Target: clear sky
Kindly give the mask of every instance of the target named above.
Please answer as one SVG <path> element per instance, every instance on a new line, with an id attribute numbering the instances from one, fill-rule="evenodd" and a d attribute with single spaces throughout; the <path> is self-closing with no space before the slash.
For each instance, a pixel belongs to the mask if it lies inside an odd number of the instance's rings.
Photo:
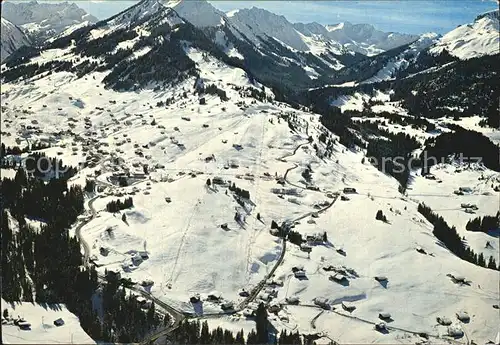
<path id="1" fill-rule="evenodd" d="M 472 22 L 477 14 L 499 8 L 497 0 L 406 0 L 400 1 L 396 0 L 386 1 L 369 0 L 359 1 L 354 0 L 332 1 L 270 1 L 266 0 L 256 1 L 213 1 L 208 1 L 217 8 L 225 12 L 234 9 L 256 7 L 264 8 L 274 13 L 284 15 L 290 22 L 317 22 L 323 24 L 333 24 L 345 21 L 372 24 L 379 30 L 412 33 L 436 32 L 443 34 L 462 24 Z M 104 19 L 117 13 L 136 3 L 138 1 L 112 0 L 80 0 L 75 2 L 88 12 L 100 19 Z M 5 0 L 9 1 L 21 1 L 19 0 Z M 59 2 L 54 0 L 46 2 Z"/>

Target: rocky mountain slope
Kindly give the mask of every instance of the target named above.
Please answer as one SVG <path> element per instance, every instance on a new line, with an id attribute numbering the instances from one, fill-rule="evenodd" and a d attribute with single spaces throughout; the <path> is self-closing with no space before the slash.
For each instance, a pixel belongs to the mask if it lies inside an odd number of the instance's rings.
<path id="1" fill-rule="evenodd" d="M 97 18 L 89 14 L 74 3 L 65 2 L 55 3 L 38 3 L 37 1 L 23 2 L 18 2 L 4 1 L 2 4 L 2 17 L 22 28 L 24 32 L 35 40 L 41 42 L 60 33 L 74 25 L 84 25 L 97 22 Z"/>
<path id="2" fill-rule="evenodd" d="M 6 19 L 2 17 L 1 20 L 1 33 L 0 50 L 1 48 L 0 57 L 0 61 L 4 60 L 11 54 L 18 49 L 23 46 L 30 46 L 31 42 L 21 29 Z"/>

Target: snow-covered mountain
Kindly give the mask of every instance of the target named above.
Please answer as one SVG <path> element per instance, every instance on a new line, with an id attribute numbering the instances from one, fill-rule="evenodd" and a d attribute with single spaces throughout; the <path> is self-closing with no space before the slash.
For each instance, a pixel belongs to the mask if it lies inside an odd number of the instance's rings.
<path id="1" fill-rule="evenodd" d="M 345 49 L 361 53 L 368 56 L 371 56 L 405 45 L 418 39 L 419 35 L 413 35 L 391 32 L 383 32 L 375 29 L 372 25 L 366 24 L 353 24 L 349 22 L 344 22 L 337 24 L 324 26 L 316 23 L 302 24 L 295 24 L 295 27 L 304 34 L 311 33 L 315 34 L 342 45 Z"/>
<path id="2" fill-rule="evenodd" d="M 2 8 L 2 17 L 17 25 L 23 29 L 25 33 L 41 40 L 44 40 L 62 32 L 72 26 L 75 25 L 89 24 L 97 22 L 97 18 L 89 14 L 74 3 L 65 2 L 55 3 L 38 3 L 37 1 L 23 2 L 18 2 L 4 1 L 1 6 Z"/>
<path id="3" fill-rule="evenodd" d="M 12 53 L 22 46 L 26 46 L 31 44 L 31 41 L 29 39 L 20 28 L 6 19 L 2 17 L 1 20 L 1 36 L 0 47 L 1 51 L 0 56 L 0 61 L 2 61 L 6 58 Z"/>
<path id="4" fill-rule="evenodd" d="M 96 264 L 100 281 L 105 272 L 114 272 L 133 283 L 126 286 L 155 303 L 156 312 L 178 314 L 210 313 L 210 325 L 249 332 L 256 324 L 248 317 L 260 302 L 269 306 L 269 321 L 278 332 L 285 330 L 324 337 L 336 343 L 393 343 L 416 344 L 424 341 L 454 345 L 467 342 L 483 344 L 496 337 L 498 313 L 498 271 L 463 259 L 455 250 L 466 247 L 487 259 L 495 256 L 500 244 L 498 238 L 482 231 L 468 231 L 465 226 L 471 218 L 495 214 L 500 184 L 500 174 L 482 165 L 467 167 L 445 163 L 432 168 L 434 179 L 423 177 L 419 168 L 411 171 L 407 182 L 411 187 L 403 194 L 400 181 L 369 163 L 367 147 L 381 153 L 393 150 L 392 141 L 399 142 L 398 155 L 422 149 L 424 141 L 452 131 L 441 118 L 432 121 L 434 131 L 420 127 L 427 120 L 409 116 L 408 105 L 390 98 L 411 95 L 413 104 L 427 82 L 449 89 L 459 86 L 463 102 L 472 102 L 472 87 L 455 82 L 470 77 L 478 85 L 486 80 L 487 65 L 480 60 L 474 74 L 465 61 L 451 69 L 448 83 L 432 74 L 421 84 L 374 80 L 338 106 L 352 109 L 353 104 L 373 110 L 356 119 L 358 126 L 342 126 L 350 117 L 321 116 L 300 105 L 278 101 L 295 90 L 270 88 L 288 83 L 298 89 L 309 84 L 319 84 L 339 76 L 364 81 L 391 64 L 403 66 L 437 39 L 432 33 L 412 42 L 372 57 L 339 50 L 340 55 L 323 55 L 328 49 L 319 24 L 292 25 L 282 17 L 269 14 L 252 9 L 225 14 L 202 2 L 145 0 L 104 21 L 68 31 L 2 66 L 2 143 L 9 147 L 46 142 L 51 146 L 40 151 L 78 169 L 67 184 L 95 185 L 85 193 L 85 211 L 67 233 L 80 239 L 86 265 Z M 436 236 L 436 227 L 419 212 L 418 204 L 423 202 L 438 212 L 457 232 L 456 248 Z M 68 329 L 78 321 L 70 314 L 52 315 L 65 318 L 69 325 L 51 328 L 46 333 L 52 342 L 68 342 Z M 24 310 L 35 332 L 46 326 L 38 321 L 45 314 L 37 307 Z M 392 121 L 361 127 L 361 122 L 379 121 L 375 111 L 395 111 Z M 125 197 L 134 199 L 132 207 L 111 213 L 109 205 Z M 348 56 L 359 60 L 336 70 L 333 66 L 333 56 L 345 65 Z M 441 98 L 444 91 L 430 88 L 424 99 Z M 16 338 L 17 327 L 4 324 L 10 339 Z M 479 119 L 471 117 L 462 125 L 477 129 Z M 2 168 L 2 176 L 17 176 L 13 168 Z M 229 318 L 225 309 L 231 301 L 235 310 Z M 121 328 L 112 331 L 127 335 L 130 330 Z M 457 319 L 456 315 L 469 316 L 467 323 Z M 407 134 L 417 137 L 415 149 Z M 29 276 L 32 270 L 13 267 Z M 34 227 L 44 220 L 27 220 Z M 476 94 L 488 93 L 483 84 Z M 493 129 L 484 133 L 499 137 Z M 386 90 L 373 90 L 385 83 Z M 47 257 L 47 263 L 62 264 Z M 92 326 L 82 323 L 85 332 Z M 98 338 L 109 332 L 96 332 Z M 457 196 L 457 189 L 468 191 Z M 245 291 L 256 292 L 245 298 Z"/>
<path id="5" fill-rule="evenodd" d="M 440 54 L 445 50 L 451 55 L 461 59 L 468 59 L 481 56 L 499 54 L 500 50 L 499 29 L 500 29 L 499 20 L 499 9 L 476 16 L 474 23 L 461 25 L 443 36 L 429 51 L 433 54 Z"/>

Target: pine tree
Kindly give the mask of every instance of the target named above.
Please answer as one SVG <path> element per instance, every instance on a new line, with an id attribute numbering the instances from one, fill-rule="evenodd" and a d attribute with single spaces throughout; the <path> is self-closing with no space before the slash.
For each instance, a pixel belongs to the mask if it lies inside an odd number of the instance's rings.
<path id="1" fill-rule="evenodd" d="M 256 314 L 256 326 L 257 340 L 259 344 L 268 344 L 268 336 L 269 338 L 268 330 L 268 326 L 267 311 L 265 305 L 262 303 L 260 303 L 257 309 Z"/>

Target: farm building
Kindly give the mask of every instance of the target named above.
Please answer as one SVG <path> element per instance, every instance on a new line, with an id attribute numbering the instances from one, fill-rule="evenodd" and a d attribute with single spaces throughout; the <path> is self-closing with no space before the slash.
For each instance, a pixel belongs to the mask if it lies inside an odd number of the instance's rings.
<path id="1" fill-rule="evenodd" d="M 448 326 L 452 324 L 452 322 L 449 318 L 445 317 L 437 317 L 436 320 L 440 325 Z"/>
<path id="2" fill-rule="evenodd" d="M 215 184 L 223 185 L 226 182 L 220 177 L 215 177 L 212 179 L 212 183 Z"/>
<path id="3" fill-rule="evenodd" d="M 312 247 L 309 245 L 304 243 L 300 245 L 301 252 L 302 251 L 310 253 L 312 251 Z"/>
<path id="4" fill-rule="evenodd" d="M 17 323 L 18 327 L 22 330 L 31 330 L 31 324 L 29 322 L 23 321 L 21 321 Z"/>
<path id="5" fill-rule="evenodd" d="M 467 323 L 470 321 L 470 316 L 465 312 L 457 312 L 456 315 L 457 319 L 462 322 Z"/>
<path id="6" fill-rule="evenodd" d="M 322 337 L 313 341 L 312 345 L 334 345 L 334 342 L 328 338 L 326 337 Z"/>
<path id="7" fill-rule="evenodd" d="M 57 327 L 64 325 L 64 320 L 61 318 L 57 318 L 59 319 L 54 320 L 54 322 L 53 322 L 55 326 L 59 326 Z"/>
<path id="8" fill-rule="evenodd" d="M 229 301 L 226 301 L 221 304 L 221 308 L 224 310 L 229 310 L 233 309 L 234 305 L 233 302 Z"/>
<path id="9" fill-rule="evenodd" d="M 319 306 L 325 309 L 329 308 L 328 299 L 326 298 L 320 297 L 316 297 L 314 300 L 314 304 Z"/>
<path id="10" fill-rule="evenodd" d="M 207 301 L 216 302 L 220 301 L 221 299 L 221 294 L 218 292 L 211 292 L 207 297 Z"/>
<path id="11" fill-rule="evenodd" d="M 390 320 L 391 318 L 391 314 L 387 312 L 382 312 L 378 314 L 378 317 L 383 320 Z"/>
<path id="12" fill-rule="evenodd" d="M 342 304 L 341 303 L 343 309 L 349 312 L 351 312 L 355 310 L 356 309 L 356 305 L 355 307 L 352 303 L 345 301 L 343 301 Z"/>
<path id="13" fill-rule="evenodd" d="M 268 310 L 273 313 L 276 313 L 280 311 L 281 309 L 281 305 L 279 303 L 275 302 L 271 302 L 269 306 L 268 305 Z"/>
<path id="14" fill-rule="evenodd" d="M 387 277 L 383 276 L 375 276 L 374 279 L 379 282 L 386 282 L 388 281 Z"/>
<path id="15" fill-rule="evenodd" d="M 263 292 L 258 295 L 258 298 L 264 301 L 269 302 L 272 298 L 273 297 L 269 294 L 265 292 Z"/>
<path id="16" fill-rule="evenodd" d="M 329 279 L 340 284 L 343 284 L 348 283 L 348 279 L 343 275 L 337 273 L 337 274 L 330 276 Z"/>
<path id="17" fill-rule="evenodd" d="M 294 272 L 294 276 L 297 278 L 302 278 L 306 277 L 306 272 L 302 270 L 299 270 Z"/>
<path id="18" fill-rule="evenodd" d="M 449 326 L 447 330 L 447 334 L 452 337 L 461 337 L 465 334 L 464 333 L 460 326 L 456 325 L 451 325 L 453 326 Z"/>
<path id="19" fill-rule="evenodd" d="M 307 234 L 306 237 L 307 242 L 311 243 L 309 244 L 323 243 L 323 234 L 319 233 L 314 233 L 312 234 Z"/>

